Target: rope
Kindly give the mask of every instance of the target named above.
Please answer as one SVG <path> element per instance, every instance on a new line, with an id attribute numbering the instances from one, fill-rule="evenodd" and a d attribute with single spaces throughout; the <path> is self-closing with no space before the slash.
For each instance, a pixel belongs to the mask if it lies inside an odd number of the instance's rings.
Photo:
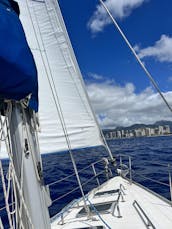
<path id="1" fill-rule="evenodd" d="M 102 138 L 105 148 L 109 154 L 111 160 L 114 160 L 112 153 L 108 145 L 104 136 L 103 132 L 99 126 L 98 122 L 97 121 L 95 113 L 90 102 L 88 94 L 85 87 L 83 77 L 82 79 L 81 73 L 78 66 L 77 62 L 74 55 L 73 54 L 73 50 L 70 43 L 70 39 L 68 38 L 68 34 L 66 33 L 65 32 L 66 31 L 64 26 L 63 19 L 61 20 L 62 22 L 61 27 L 62 25 L 65 34 L 67 38 L 67 43 L 70 50 L 71 48 L 71 53 L 72 57 L 73 56 L 73 61 L 70 55 L 69 56 L 71 62 L 73 67 L 78 73 L 79 78 L 83 89 L 92 113 L 93 114 L 93 118 L 95 122 L 100 133 L 100 137 Z M 90 116 L 89 112 L 83 100 L 81 94 L 80 96 L 79 87 L 78 89 L 77 84 L 75 84 L 75 89 L 76 87 L 79 96 L 89 116 Z M 57 18 L 56 12 L 55 15 L 57 22 L 61 19 L 61 18 Z M 75 80 L 71 72 L 70 73 L 72 78 L 75 83 Z M 67 65 L 64 54 L 63 55 L 64 59 Z M 59 12 L 59 7 L 57 7 L 57 8 Z M 63 49 L 61 49 L 61 50 L 63 54 Z M 49 16 L 50 20 L 51 22 L 51 18 Z M 68 66 L 69 70 L 70 72 L 70 68 Z M 54 3 L 57 4 L 57 2 Z M 61 14 L 60 11 L 59 14 Z M 55 11 L 54 9 L 53 12 Z M 58 36 L 57 39 L 58 41 Z M 75 63 L 72 62 L 74 61 Z M 47 12 L 48 14 L 48 11 Z"/>
<path id="2" fill-rule="evenodd" d="M 13 181 L 14 194 L 16 198 L 16 200 L 20 197 L 21 202 L 23 203 L 24 209 L 30 225 L 32 229 L 34 229 L 29 213 L 29 212 L 25 203 L 25 201 L 22 192 L 17 176 L 15 172 L 15 170 L 12 157 L 11 142 L 10 138 L 9 127 L 11 119 L 11 117 L 8 120 L 8 118 L 6 119 L 7 137 L 5 140 L 6 147 L 9 157 L 10 160 L 9 167 L 10 165 L 11 169 L 9 169 L 9 178 L 11 177 Z M 4 186 L 4 193 L 6 205 L 6 210 L 8 215 L 11 214 L 8 201 L 7 199 L 9 190 L 10 188 L 10 184 L 8 181 L 8 186 L 6 191 L 6 186 Z M 11 217 L 10 215 L 10 219 L 8 216 L 9 219 L 10 227 L 13 228 Z M 11 101 L 9 104 L 8 102 L 9 110 L 11 109 L 12 112 L 12 106 Z M 2 125 L 2 117 L 0 117 L 0 121 Z M 3 175 L 3 170 L 1 167 L 1 172 Z M 2 132 L 4 135 L 4 131 L 2 128 Z M 15 189 L 14 185 L 15 183 L 16 187 Z M 18 190 L 18 196 L 17 193 L 17 188 Z M 18 202 L 14 203 L 16 204 Z M 8 138 L 8 143 L 7 141 Z M 20 210 L 19 213 L 20 215 Z M 23 226 L 22 222 L 21 223 Z M 11 116 L 11 112 L 10 115 Z M 1 160 L 0 162 L 1 164 Z M 2 167 L 2 164 L 1 165 Z M 3 179 L 3 176 L 2 177 Z M 5 180 L 4 181 L 5 183 Z"/>
<path id="3" fill-rule="evenodd" d="M 70 43 L 70 38 L 69 40 L 68 35 L 66 32 L 67 41 L 66 41 L 68 45 L 69 49 L 71 49 L 71 56 L 72 54 L 73 58 L 73 62 L 72 60 L 72 59 L 69 54 L 69 56 L 72 63 L 73 67 L 78 73 L 80 81 L 89 105 L 90 107 L 90 109 L 93 115 L 94 120 L 97 125 L 97 127 L 100 133 L 100 137 L 102 138 L 104 145 L 107 151 L 108 152 L 111 159 L 112 160 L 114 160 L 110 149 L 108 145 L 104 136 L 103 132 L 99 126 L 98 121 L 97 121 L 95 113 L 90 102 L 90 100 L 84 84 L 84 81 L 81 75 L 81 73 L 78 66 L 77 62 L 74 55 L 73 55 L 73 50 Z M 81 100 L 82 101 L 84 106 L 87 111 L 88 115 L 90 116 L 89 112 L 83 100 L 81 94 L 80 96 L 79 90 L 77 86 L 77 84 L 75 84 L 75 86 L 77 90 Z M 65 30 L 66 31 L 64 26 L 63 19 L 62 20 L 62 24 L 64 31 L 65 34 Z M 62 18 L 57 18 L 56 13 L 55 12 L 55 16 L 57 21 Z M 72 75 L 72 73 L 71 72 L 71 76 L 73 80 L 74 82 L 75 80 Z M 59 12 L 59 7 L 57 7 L 57 8 Z M 57 4 L 57 2 L 54 3 Z M 60 11 L 59 14 L 61 14 Z M 75 63 L 73 63 L 74 60 Z M 62 48 L 61 50 L 63 51 Z M 53 11 L 55 11 L 54 9 Z M 65 57 L 64 58 L 65 60 Z"/>
<path id="4" fill-rule="evenodd" d="M 168 108 L 172 113 L 172 107 L 171 107 L 161 91 L 160 90 L 157 84 L 153 78 L 150 73 L 144 65 L 134 49 L 125 35 L 114 18 L 109 10 L 103 1 L 104 0 L 99 0 L 102 5 L 107 12 L 113 23 L 121 35 L 131 51 L 140 65 L 141 67 L 142 68 L 157 91 Z"/>
<path id="5" fill-rule="evenodd" d="M 33 13 L 35 14 L 35 18 L 37 22 L 38 28 L 40 35 L 41 40 L 43 47 L 45 50 L 45 56 L 48 67 L 50 73 L 51 81 L 50 81 L 47 69 L 45 67 L 46 74 L 53 97 L 55 103 L 56 109 L 58 113 L 62 127 L 63 131 L 64 132 L 66 141 L 70 155 L 71 159 L 77 179 L 80 189 L 81 193 L 83 197 L 83 202 L 84 200 L 86 210 L 88 211 L 87 206 L 85 202 L 85 196 L 81 183 L 78 173 L 76 165 L 72 152 L 72 148 L 70 142 L 70 141 L 67 130 L 65 121 L 60 103 L 54 80 L 50 65 L 43 40 L 41 35 L 41 31 L 37 17 L 37 16 L 34 9 L 34 4 L 32 1 Z M 29 13 L 29 14 L 32 24 L 39 48 L 40 49 L 41 49 L 34 25 L 32 18 L 32 17 L 28 3 L 28 0 L 26 0 L 27 5 Z M 43 55 L 41 54 L 42 60 L 44 64 L 46 67 Z M 51 83 L 52 80 L 52 85 Z M 47 11 L 47 8 L 46 9 Z"/>
<path id="6" fill-rule="evenodd" d="M 31 218 L 29 214 L 29 212 L 26 205 L 23 195 L 22 191 L 19 184 L 17 176 L 16 177 L 14 166 L 13 168 L 13 172 L 14 180 L 15 180 L 19 195 L 24 207 L 26 214 L 32 229 L 34 229 L 34 228 Z"/>
<path id="7" fill-rule="evenodd" d="M 12 108 L 9 104 L 8 102 L 6 111 L 5 116 L 3 121 L 1 116 L 0 130 L 1 136 L 0 137 L 0 141 L 6 141 L 7 137 L 8 139 L 8 135 L 7 132 L 5 136 L 5 125 L 7 129 L 6 123 L 7 119 L 11 120 L 11 116 Z"/>
<path id="8" fill-rule="evenodd" d="M 99 218 L 108 229 L 112 229 L 105 221 L 101 216 L 100 214 L 95 207 L 88 198 L 88 196 L 86 199 L 89 203 L 92 208 Z"/>
<path id="9" fill-rule="evenodd" d="M 29 147 L 29 151 L 31 154 L 33 161 L 35 172 L 36 175 L 38 180 L 40 181 L 40 177 L 38 173 L 37 166 L 36 162 L 35 153 L 33 153 L 33 151 L 31 142 L 31 138 L 29 132 L 29 127 L 27 121 L 26 114 L 24 109 L 21 105 L 22 111 L 24 124 L 26 135 L 28 142 Z M 38 146 L 37 148 L 37 152 L 39 152 Z"/>
<path id="10" fill-rule="evenodd" d="M 62 45 L 59 45 L 59 47 L 63 56 L 63 58 L 65 62 L 70 74 L 72 79 L 75 83 L 74 85 L 81 100 L 86 110 L 88 115 L 92 118 L 90 115 L 89 111 L 87 108 L 86 104 L 85 104 L 83 99 L 80 93 L 79 89 L 78 84 L 75 79 L 72 72 L 71 71 L 71 66 L 72 66 L 75 72 L 78 73 L 79 79 L 83 88 L 84 88 L 82 80 L 81 74 L 78 67 L 77 67 L 78 65 L 74 55 L 71 54 L 73 54 L 73 50 L 71 44 L 70 45 L 70 40 L 67 33 L 66 33 L 66 29 L 64 25 L 63 18 L 59 16 L 58 18 L 56 12 L 54 8 L 52 8 L 52 10 L 54 14 L 56 21 L 60 28 L 62 28 L 62 30 L 63 32 L 60 31 L 61 35 L 62 33 L 64 37 L 68 47 L 65 50 L 68 50 L 69 47 L 69 52 L 67 52 L 68 56 L 66 56 L 70 59 L 71 65 L 68 65 L 67 62 L 64 50 L 65 49 L 60 46 Z M 50 17 L 47 5 L 47 2 L 45 2 L 46 10 L 47 8 L 47 13 L 49 17 L 52 27 L 54 31 L 55 36 L 59 43 L 59 39 L 54 28 L 51 17 Z M 57 4 L 56 0 L 54 2 L 57 6 L 57 8 L 55 8 L 59 11 L 59 15 L 61 15 L 61 13 Z M 84 91 L 85 93 L 87 92 L 85 91 Z M 66 38 L 65 36 L 66 35 Z M 95 117 L 94 118 L 95 120 Z"/>
<path id="11" fill-rule="evenodd" d="M 23 174 L 24 160 L 24 154 L 22 154 L 21 163 L 21 170 L 20 181 L 20 185 L 22 191 L 23 189 Z M 18 210 L 20 219 L 19 222 L 19 229 L 22 224 L 23 226 L 22 217 L 22 207 L 23 207 L 21 199 L 20 198 L 19 208 L 19 212 Z M 24 150 L 24 146 L 23 144 L 23 148 Z M 24 145 L 24 140 L 23 143 Z M 24 130 L 23 131 L 24 133 Z M 24 226 L 23 227 L 24 229 Z"/>
<path id="12" fill-rule="evenodd" d="M 34 121 L 32 119 L 33 117 L 33 113 L 29 113 L 29 110 L 25 110 L 22 106 L 21 109 L 22 107 L 23 120 L 25 131 L 26 136 L 28 144 L 28 148 L 31 155 L 34 168 L 35 172 L 38 182 L 40 182 L 40 189 L 43 184 L 43 181 L 42 176 L 43 175 L 39 174 L 37 167 L 36 153 L 33 152 L 36 152 L 39 156 L 39 145 L 34 144 L 34 141 L 35 143 L 37 138 L 36 135 L 37 135 L 35 129 L 34 130 L 30 130 L 32 122 L 33 121 L 33 125 L 34 123 Z M 43 203 L 45 207 L 46 206 L 45 201 L 45 199 L 41 197 L 42 205 Z M 43 211 L 42 212 L 42 219 L 46 218 L 45 217 L 45 215 Z M 45 222 L 44 220 L 44 223 L 47 223 L 47 221 Z M 26 112 L 28 113 L 26 116 Z M 47 225 L 46 225 L 47 227 L 49 226 Z M 32 143 L 33 140 L 33 145 Z"/>
<path id="13" fill-rule="evenodd" d="M 0 159 L 0 170 L 2 183 L 3 189 L 5 200 L 5 205 L 8 218 L 9 224 L 11 229 L 13 228 L 12 220 L 11 218 L 10 209 L 7 196 L 6 184 L 5 183 L 5 178 L 2 166 L 2 162 Z"/>
<path id="14" fill-rule="evenodd" d="M 57 92 L 54 81 L 53 76 L 48 59 L 46 51 L 42 37 L 43 36 L 39 36 L 41 37 L 41 41 L 45 51 L 46 63 L 47 61 L 49 71 L 50 73 L 51 79 L 51 81 L 50 80 L 47 68 L 45 67 L 46 74 L 52 94 L 53 98 L 59 118 L 60 118 L 60 122 L 61 122 L 64 134 L 65 134 L 66 142 L 68 146 L 69 151 L 71 151 L 71 147 L 67 137 L 68 135 L 66 131 L 64 119 L 62 115 L 62 109 L 61 109 L 58 97 Z M 27 5 L 29 14 L 31 20 L 35 35 L 39 49 L 41 49 L 40 46 L 38 38 L 36 32 L 32 17 L 28 3 L 28 0 L 26 0 Z M 33 13 L 34 12 L 38 27 L 40 35 L 41 35 L 41 32 L 38 20 L 37 21 L 37 16 L 34 10 L 34 6 L 32 2 L 33 9 Z M 42 52 L 40 52 L 41 56 L 44 66 L 46 66 L 44 58 L 42 54 Z M 52 81 L 53 85 L 53 87 L 51 83 L 51 82 Z"/>

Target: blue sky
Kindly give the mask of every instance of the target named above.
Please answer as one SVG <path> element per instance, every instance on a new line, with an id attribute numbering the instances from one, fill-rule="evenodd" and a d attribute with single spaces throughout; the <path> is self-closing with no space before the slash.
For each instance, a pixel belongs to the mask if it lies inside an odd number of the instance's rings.
<path id="1" fill-rule="evenodd" d="M 130 125 L 134 123 L 152 123 L 158 120 L 166 119 L 171 120 L 171 115 L 151 85 L 145 74 L 136 61 L 114 26 L 110 23 L 106 14 L 101 8 L 98 0 L 75 0 L 71 1 L 67 0 L 59 0 L 59 2 L 69 35 L 80 67 L 84 79 L 87 85 L 87 90 L 100 123 L 104 127 L 111 127 L 119 125 Z M 172 19 L 171 15 L 172 1 L 168 0 L 122 0 L 106 0 L 105 2 L 123 30 L 133 46 L 134 46 L 145 65 L 151 73 L 166 97 L 170 104 L 172 97 L 172 26 Z"/>

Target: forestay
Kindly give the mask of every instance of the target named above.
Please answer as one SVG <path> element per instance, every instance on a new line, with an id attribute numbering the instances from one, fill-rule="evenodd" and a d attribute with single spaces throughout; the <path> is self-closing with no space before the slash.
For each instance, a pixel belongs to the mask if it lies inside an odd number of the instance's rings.
<path id="1" fill-rule="evenodd" d="M 39 111 L 41 128 L 40 141 L 41 152 L 54 152 L 66 150 L 71 147 L 71 149 L 94 146 L 103 144 L 100 135 L 100 131 L 90 106 L 81 75 L 63 20 L 58 4 L 57 0 L 18 0 L 21 13 L 20 17 L 26 34 L 27 39 L 33 53 L 37 65 L 39 82 Z M 68 145 L 65 136 L 68 136 Z"/>

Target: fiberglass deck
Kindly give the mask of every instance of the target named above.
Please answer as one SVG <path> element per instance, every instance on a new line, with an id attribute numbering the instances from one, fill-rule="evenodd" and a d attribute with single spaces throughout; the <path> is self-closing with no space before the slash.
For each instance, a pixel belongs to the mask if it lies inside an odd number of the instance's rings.
<path id="1" fill-rule="evenodd" d="M 152 193 L 148 191 L 136 184 L 131 184 L 126 180 L 118 176 L 109 180 L 98 189 L 94 189 L 88 196 L 88 206 L 90 202 L 94 207 L 91 204 L 91 216 L 92 217 L 88 218 L 83 207 L 83 201 L 79 201 L 79 203 L 75 204 L 72 208 L 63 214 L 63 225 L 61 217 L 54 217 L 51 227 L 53 229 L 81 229 L 96 228 L 100 229 L 104 228 L 108 228 L 103 221 L 111 228 L 118 229 L 131 229 L 135 228 L 140 229 L 150 228 L 163 229 L 172 229 L 172 208 L 170 204 Z M 117 201 L 119 197 L 119 204 L 117 205 Z M 121 195 L 119 195 L 121 189 Z M 95 212 L 95 208 L 97 209 Z"/>

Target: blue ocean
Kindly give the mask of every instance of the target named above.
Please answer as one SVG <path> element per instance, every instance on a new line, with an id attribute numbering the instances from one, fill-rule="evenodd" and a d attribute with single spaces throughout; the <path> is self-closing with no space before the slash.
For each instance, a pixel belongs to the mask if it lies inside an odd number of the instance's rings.
<path id="1" fill-rule="evenodd" d="M 172 136 L 163 136 L 161 137 L 155 137 L 123 139 L 117 139 L 108 141 L 108 144 L 114 156 L 119 154 L 130 155 L 132 159 L 133 180 L 138 182 L 168 199 L 170 199 L 170 194 L 168 185 L 156 183 L 152 180 L 156 180 L 163 183 L 168 184 L 169 181 L 167 164 L 172 164 Z M 42 156 L 44 172 L 45 182 L 47 184 L 58 181 L 74 172 L 70 157 L 68 153 L 55 153 Z M 85 149 L 74 151 L 73 153 L 78 169 L 79 170 L 100 159 L 109 155 L 108 154 L 103 147 L 97 147 L 93 149 Z M 73 176 L 62 182 L 50 186 L 50 192 L 52 200 L 55 200 L 65 193 L 69 192 L 77 187 L 77 182 L 75 176 Z M 62 209 L 69 202 L 81 196 L 79 189 L 76 190 L 58 201 L 53 202 L 53 205 L 49 208 L 51 217 Z M 93 171 L 89 168 L 80 173 L 81 182 L 83 183 L 93 176 Z M 83 187 L 85 193 L 97 185 L 97 180 L 94 179 L 87 183 Z M 0 209 L 4 206 L 2 186 L 0 182 Z M 6 218 L 5 211 L 0 211 L 0 215 L 3 222 L 6 222 Z M 103 165 L 100 163 L 95 166 L 97 174 L 99 172 Z M 106 181 L 107 177 L 102 175 L 100 178 L 100 182 Z M 3 160 L 4 168 L 7 168 L 8 162 L 7 160 Z"/>

